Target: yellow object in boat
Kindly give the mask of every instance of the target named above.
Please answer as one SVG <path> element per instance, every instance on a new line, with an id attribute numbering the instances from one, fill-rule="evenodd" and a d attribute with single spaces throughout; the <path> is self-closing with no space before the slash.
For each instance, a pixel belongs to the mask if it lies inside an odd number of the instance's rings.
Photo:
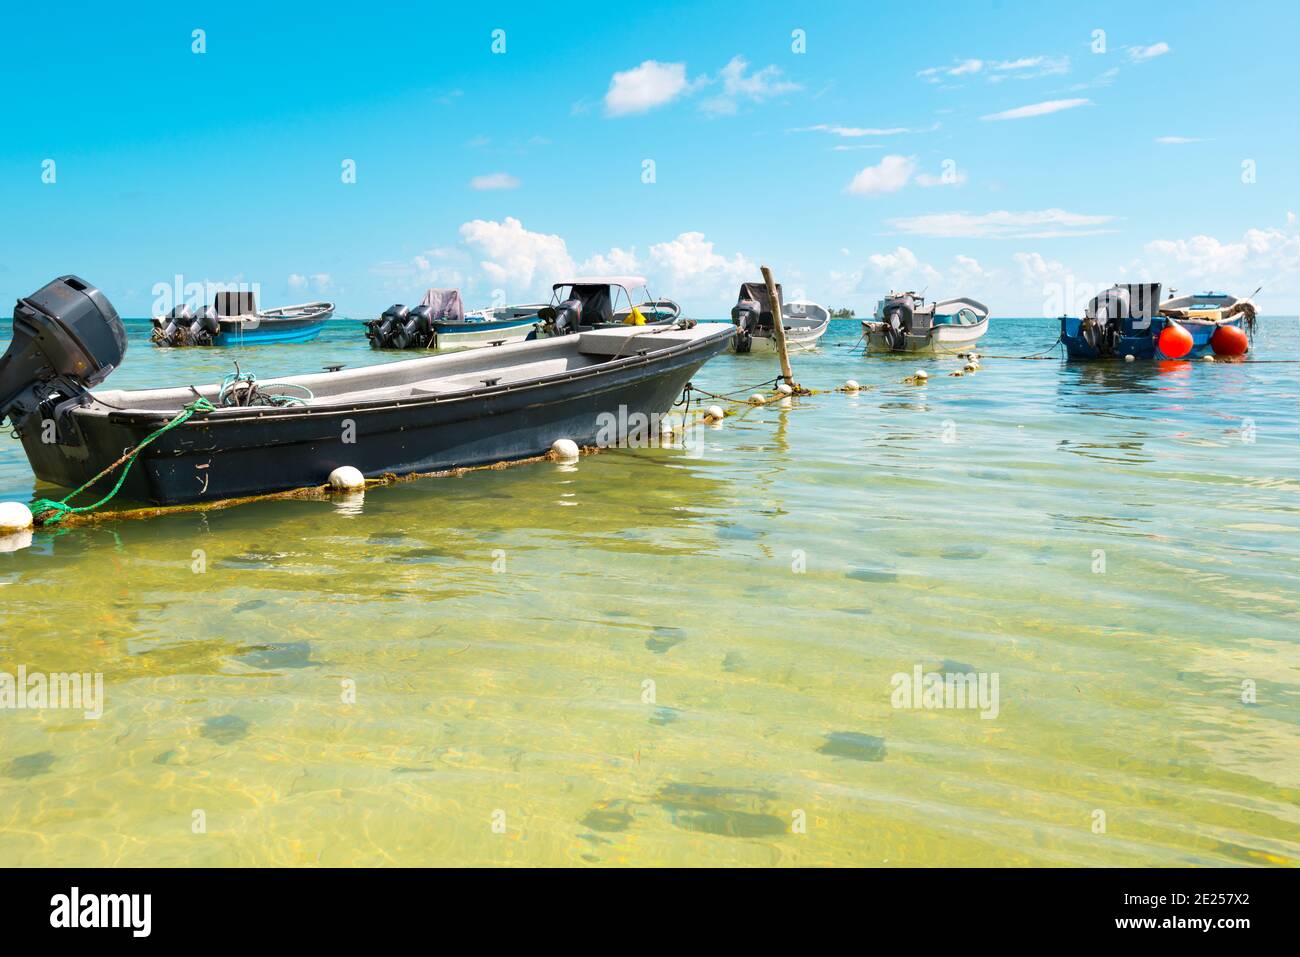
<path id="1" fill-rule="evenodd" d="M 1217 308 L 1209 308 L 1211 309 L 1188 310 L 1187 317 L 1189 319 L 1218 322 L 1221 318 L 1222 310 Z"/>
<path id="2" fill-rule="evenodd" d="M 635 325 L 646 325 L 646 320 L 644 316 L 637 307 L 633 306 L 628 316 L 624 321 L 624 324 Z"/>

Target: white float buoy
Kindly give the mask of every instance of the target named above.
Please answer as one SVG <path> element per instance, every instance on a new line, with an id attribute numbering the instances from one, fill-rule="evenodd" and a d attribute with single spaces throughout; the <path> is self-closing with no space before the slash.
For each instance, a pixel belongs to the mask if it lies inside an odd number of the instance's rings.
<path id="1" fill-rule="evenodd" d="M 914 377 L 919 380 L 928 380 L 928 372 L 923 369 L 919 369 L 914 373 Z"/>
<path id="2" fill-rule="evenodd" d="M 750 396 L 748 400 L 750 404 L 757 405 L 762 405 L 767 401 L 766 397 L 759 393 L 755 393 Z"/>
<path id="3" fill-rule="evenodd" d="M 854 392 L 859 391 L 860 385 L 856 380 L 850 379 L 845 382 L 843 387 L 846 392 Z"/>
<path id="4" fill-rule="evenodd" d="M 1132 354 L 1126 354 L 1124 358 L 1124 362 L 1131 362 L 1135 361 L 1135 356 Z"/>
<path id="5" fill-rule="evenodd" d="M 1203 357 L 1202 361 L 1213 362 L 1215 361 L 1215 357 L 1211 354 L 1207 354 Z"/>
<path id="6" fill-rule="evenodd" d="M 676 427 L 675 420 L 670 416 L 666 416 L 660 419 L 659 430 L 662 435 L 673 435 L 676 431 Z"/>
<path id="7" fill-rule="evenodd" d="M 721 406 L 713 405 L 706 409 L 706 418 L 711 421 L 715 422 L 719 422 L 726 416 Z"/>
<path id="8" fill-rule="evenodd" d="M 975 372 L 979 370 L 978 364 L 973 362 L 967 362 L 964 367 L 964 372 Z"/>
<path id="9" fill-rule="evenodd" d="M 776 391 L 783 395 L 788 396 L 793 394 L 793 387 L 787 383 L 782 382 L 776 386 Z"/>
<path id="10" fill-rule="evenodd" d="M 333 489 L 350 491 L 365 488 L 365 478 L 359 470 L 351 466 L 341 466 L 331 472 L 328 479 L 329 484 Z"/>
<path id="11" fill-rule="evenodd" d="M 580 451 L 578 445 L 573 440 L 567 439 L 559 439 L 552 443 L 551 450 L 558 460 L 567 462 L 576 461 L 580 455 Z"/>
<path id="12" fill-rule="evenodd" d="M 19 502 L 2 502 L 0 506 L 0 535 L 23 531 L 33 526 L 33 515 L 26 504 Z"/>

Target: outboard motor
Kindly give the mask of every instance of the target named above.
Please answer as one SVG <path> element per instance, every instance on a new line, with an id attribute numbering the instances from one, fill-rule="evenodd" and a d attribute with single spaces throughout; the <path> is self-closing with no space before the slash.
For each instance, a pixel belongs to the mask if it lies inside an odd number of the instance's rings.
<path id="1" fill-rule="evenodd" d="M 16 304 L 13 316 L 13 340 L 0 361 L 0 419 L 7 418 L 19 434 L 33 417 L 58 419 L 64 408 L 84 403 L 89 389 L 103 381 L 122 362 L 127 346 L 126 331 L 115 309 L 97 288 L 74 276 L 62 276 Z"/>
<path id="2" fill-rule="evenodd" d="M 214 307 L 205 305 L 194 314 L 194 318 L 189 328 L 191 342 L 195 345 L 211 345 L 219 332 L 220 328 L 217 311 Z"/>
<path id="3" fill-rule="evenodd" d="M 731 310 L 731 319 L 737 327 L 735 350 L 738 354 L 751 352 L 753 335 L 760 325 L 762 312 L 761 305 L 757 300 L 741 298 Z"/>
<path id="4" fill-rule="evenodd" d="M 393 348 L 392 340 L 395 330 L 400 328 L 404 323 L 410 310 L 403 304 L 394 304 L 382 313 L 380 317 L 367 323 L 367 335 L 373 348 L 378 349 Z"/>
<path id="5" fill-rule="evenodd" d="M 912 326 L 914 314 L 915 301 L 911 293 L 887 299 L 882 310 L 883 334 L 887 346 L 893 351 L 902 351 L 905 347 L 907 330 Z"/>
<path id="6" fill-rule="evenodd" d="M 182 304 L 175 307 L 164 317 L 155 317 L 153 321 L 154 329 L 151 337 L 154 342 L 161 346 L 175 346 L 187 344 L 188 331 L 193 318 L 193 313 L 187 304 Z"/>
<path id="7" fill-rule="evenodd" d="M 576 332 L 581 321 L 583 304 L 581 299 L 571 298 L 561 303 L 557 306 L 547 306 L 538 311 L 539 318 L 543 321 L 548 332 L 554 335 L 562 335 Z"/>
<path id="8" fill-rule="evenodd" d="M 405 322 L 394 324 L 391 342 L 394 348 L 403 349 L 426 346 L 435 334 L 433 326 L 434 312 L 433 307 L 422 305 L 409 310 Z"/>

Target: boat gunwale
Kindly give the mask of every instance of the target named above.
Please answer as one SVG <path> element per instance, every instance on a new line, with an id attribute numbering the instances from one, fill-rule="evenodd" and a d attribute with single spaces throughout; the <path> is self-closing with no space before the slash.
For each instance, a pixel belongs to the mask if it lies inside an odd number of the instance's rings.
<path id="1" fill-rule="evenodd" d="M 290 419 L 317 417 L 357 411 L 380 411 L 422 407 L 481 398 L 489 398 L 597 376 L 604 372 L 644 365 L 696 350 L 733 335 L 731 327 L 727 327 L 727 337 L 716 333 L 650 352 L 640 353 L 593 364 L 582 369 L 554 373 L 505 385 L 481 386 L 451 393 L 378 399 L 325 406 L 240 407 L 222 408 L 192 417 L 179 427 L 186 429 L 198 428 L 210 423 L 239 423 L 269 418 Z M 181 410 L 119 409 L 97 402 L 71 410 L 78 416 L 102 416 L 108 423 L 150 426 L 159 425 L 174 417 Z M 282 380 L 267 380 L 264 385 L 271 386 Z M 383 363 L 370 368 L 382 368 Z"/>

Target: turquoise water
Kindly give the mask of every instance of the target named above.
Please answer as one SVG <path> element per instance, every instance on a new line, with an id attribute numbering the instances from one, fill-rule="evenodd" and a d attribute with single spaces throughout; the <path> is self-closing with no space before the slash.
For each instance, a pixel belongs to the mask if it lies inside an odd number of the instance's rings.
<path id="1" fill-rule="evenodd" d="M 836 322 L 818 352 L 794 357 L 796 378 L 818 389 L 856 378 L 865 388 L 739 411 L 706 435 L 701 455 L 670 448 L 601 452 L 570 466 L 547 463 L 371 490 L 361 504 L 299 500 L 36 534 L 31 548 L 0 555 L 0 670 L 102 672 L 106 703 L 98 721 L 73 710 L 0 711 L 0 864 L 369 864 L 1192 865 L 1295 864 L 1300 857 L 1300 653 L 1300 453 L 1300 326 L 1295 318 L 1264 318 L 1255 348 L 1260 364 L 1081 365 L 987 358 L 978 374 L 950 377 L 958 361 L 864 358 L 851 350 L 857 323 Z M 112 388 L 214 380 L 240 361 L 263 377 L 390 358 L 370 352 L 357 325 L 336 321 L 318 343 L 239 350 L 152 350 L 141 325 Z M 922 670 L 997 679 L 997 713 L 894 706 L 895 676 Z M 1046 349 L 1056 336 L 1052 321 L 995 319 L 980 352 L 1015 356 Z M 773 358 L 721 356 L 700 371 L 696 386 L 726 393 L 775 376 Z M 16 441 L 0 438 L 0 501 L 40 495 Z M 932 372 L 925 387 L 902 382 L 918 366 Z"/>

